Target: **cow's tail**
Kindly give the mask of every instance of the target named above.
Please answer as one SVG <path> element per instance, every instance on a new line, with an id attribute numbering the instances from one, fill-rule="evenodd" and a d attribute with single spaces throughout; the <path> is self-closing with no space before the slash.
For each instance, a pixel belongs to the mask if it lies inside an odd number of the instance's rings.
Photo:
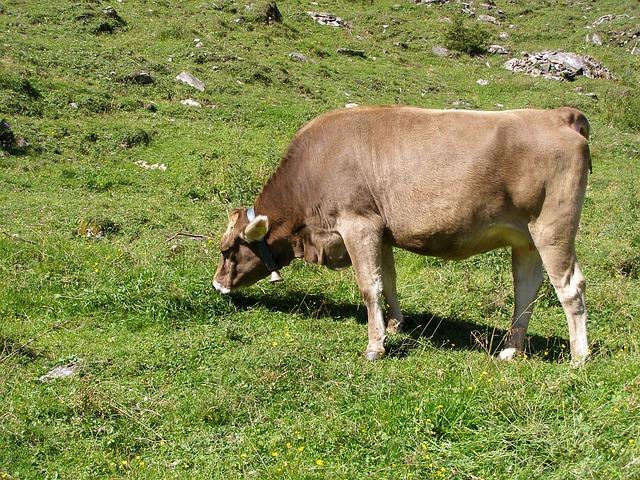
<path id="1" fill-rule="evenodd" d="M 576 109 L 572 108 L 563 108 L 564 119 L 568 126 L 577 132 L 582 136 L 588 141 L 590 137 L 590 125 L 588 120 L 584 114 L 580 111 Z M 589 154 L 589 172 L 592 173 L 592 167 L 591 158 Z"/>

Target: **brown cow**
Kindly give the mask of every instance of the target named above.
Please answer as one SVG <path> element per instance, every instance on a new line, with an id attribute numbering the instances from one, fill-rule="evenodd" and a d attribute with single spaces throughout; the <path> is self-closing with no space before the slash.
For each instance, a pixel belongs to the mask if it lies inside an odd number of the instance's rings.
<path id="1" fill-rule="evenodd" d="M 402 106 L 381 106 L 332 111 L 311 121 L 296 134 L 277 170 L 262 189 L 252 208 L 235 209 L 221 241 L 222 256 L 212 285 L 223 294 L 241 286 L 250 285 L 272 273 L 272 281 L 280 280 L 278 270 L 296 258 L 338 269 L 353 264 L 359 288 L 368 312 L 368 344 L 365 356 L 373 361 L 384 354 L 385 329 L 393 333 L 402 327 L 403 318 L 397 298 L 393 246 L 421 254 L 448 259 L 460 259 L 501 247 L 511 247 L 516 309 L 505 347 L 498 356 L 507 360 L 523 349 L 526 331 L 543 275 L 543 264 L 564 308 L 568 323 L 573 363 L 582 364 L 589 354 L 586 333 L 585 280 L 576 261 L 575 242 L 591 161 L 588 144 L 589 124 L 584 115 L 575 109 L 521 110 L 495 112 L 431 110 Z M 385 321 L 383 300 L 388 306 Z"/>

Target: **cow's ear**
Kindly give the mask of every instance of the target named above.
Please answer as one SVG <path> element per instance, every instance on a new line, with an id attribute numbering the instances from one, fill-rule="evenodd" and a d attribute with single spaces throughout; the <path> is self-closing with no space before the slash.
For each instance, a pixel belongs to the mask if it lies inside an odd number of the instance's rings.
<path id="1" fill-rule="evenodd" d="M 267 233 L 269 229 L 269 224 L 267 216 L 259 215 L 245 227 L 244 232 L 244 237 L 246 241 L 250 242 L 254 242 L 259 241 L 263 239 Z"/>

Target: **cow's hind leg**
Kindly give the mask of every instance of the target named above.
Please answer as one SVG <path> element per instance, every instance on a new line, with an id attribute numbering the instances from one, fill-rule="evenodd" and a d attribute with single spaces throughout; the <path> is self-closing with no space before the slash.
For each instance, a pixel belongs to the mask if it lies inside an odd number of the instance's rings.
<path id="1" fill-rule="evenodd" d="M 526 332 L 528 327 L 537 293 L 543 280 L 542 261 L 536 248 L 531 244 L 512 248 L 512 268 L 514 288 L 515 304 L 514 314 L 511 327 L 507 336 L 504 349 L 499 353 L 499 358 L 503 360 L 510 360 L 519 352 L 523 352 Z"/>
<path id="2" fill-rule="evenodd" d="M 352 263 L 361 295 L 367 309 L 368 323 L 368 343 L 365 355 L 368 360 L 375 360 L 384 356 L 385 325 L 384 321 L 383 304 L 382 229 L 376 225 L 363 219 L 357 219 L 347 222 L 343 222 L 339 230 Z"/>
<path id="3" fill-rule="evenodd" d="M 397 295 L 396 284 L 396 271 L 392 245 L 383 243 L 381 247 L 382 263 L 382 271 L 383 293 L 387 304 L 386 321 L 386 331 L 391 334 L 397 333 L 402 330 L 404 320 L 403 317 Z"/>
<path id="4" fill-rule="evenodd" d="M 575 367 L 583 364 L 589 356 L 586 325 L 587 321 L 587 312 L 584 294 L 586 282 L 578 264 L 573 245 L 551 244 L 553 245 L 540 245 L 539 250 L 545 267 L 563 308 L 568 324 L 572 363 Z"/>
<path id="5" fill-rule="evenodd" d="M 575 249 L 575 236 L 578 226 L 578 215 L 567 214 L 561 217 L 556 214 L 552 219 L 542 217 L 530 227 L 531 234 L 541 256 L 545 269 L 562 305 L 568 324 L 572 362 L 576 366 L 585 362 L 589 355 L 586 329 L 587 313 L 584 294 L 586 282 L 577 261 Z"/>

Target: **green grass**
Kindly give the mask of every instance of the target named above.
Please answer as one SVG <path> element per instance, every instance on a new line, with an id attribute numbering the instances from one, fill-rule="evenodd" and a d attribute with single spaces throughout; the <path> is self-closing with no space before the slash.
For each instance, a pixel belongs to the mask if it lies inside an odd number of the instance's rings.
<path id="1" fill-rule="evenodd" d="M 506 15 L 502 26 L 485 25 L 491 40 L 516 52 L 559 49 L 589 54 L 609 67 L 618 80 L 551 81 L 505 71 L 502 56 L 437 58 L 430 47 L 442 44 L 460 5 L 423 6 L 402 0 L 367 2 L 279 2 L 284 22 L 267 26 L 258 19 L 262 1 L 247 11 L 245 2 L 146 1 L 113 3 L 126 25 L 103 16 L 109 2 L 3 1 L 0 15 L 0 114 L 30 146 L 0 157 L 0 478 L 283 478 L 628 479 L 640 477 L 640 354 L 637 330 L 640 313 L 640 93 L 640 60 L 621 47 L 587 45 L 585 26 L 607 13 L 631 15 L 593 29 L 603 35 L 637 25 L 638 9 L 626 1 L 570 2 L 496 2 Z M 226 225 L 226 211 L 252 202 L 297 128 L 315 115 L 351 102 L 363 104 L 400 103 L 446 109 L 459 99 L 478 109 L 573 106 L 582 109 L 591 121 L 593 165 L 578 240 L 578 253 L 588 284 L 589 332 L 594 358 L 582 369 L 569 368 L 565 318 L 548 283 L 543 287 L 530 328 L 529 356 L 504 365 L 493 356 L 513 306 L 509 252 L 501 250 L 454 264 L 397 251 L 400 301 L 414 329 L 390 340 L 388 358 L 371 364 L 361 356 L 366 344 L 365 314 L 351 271 L 334 272 L 297 262 L 283 271 L 285 282 L 275 287 L 262 282 L 230 297 L 218 297 L 209 285 L 217 262 L 217 243 L 169 238 L 179 230 L 219 237 Z M 42 384 L 36 380 L 54 366 L 71 362 L 80 364 L 80 376 Z M 351 24 L 350 30 L 319 26 L 306 16 L 306 10 L 334 12 Z M 206 82 L 202 93 L 173 80 L 184 69 Z M 84 239 L 77 231 L 92 221 L 105 229 L 101 239 Z M 125 78 L 136 71 L 147 71 L 157 80 L 151 85 L 134 85 Z M 139 160 L 167 165 L 166 172 L 145 170 L 134 164 Z M 337 54 L 342 47 L 366 51 L 365 59 Z M 206 106 L 191 110 L 179 102 L 190 97 Z M 287 55 L 294 51 L 307 55 L 309 62 L 293 62 Z M 96 33 L 103 22 L 112 22 L 113 34 Z M 597 94 L 597 100 L 580 94 L 575 87 Z"/>

